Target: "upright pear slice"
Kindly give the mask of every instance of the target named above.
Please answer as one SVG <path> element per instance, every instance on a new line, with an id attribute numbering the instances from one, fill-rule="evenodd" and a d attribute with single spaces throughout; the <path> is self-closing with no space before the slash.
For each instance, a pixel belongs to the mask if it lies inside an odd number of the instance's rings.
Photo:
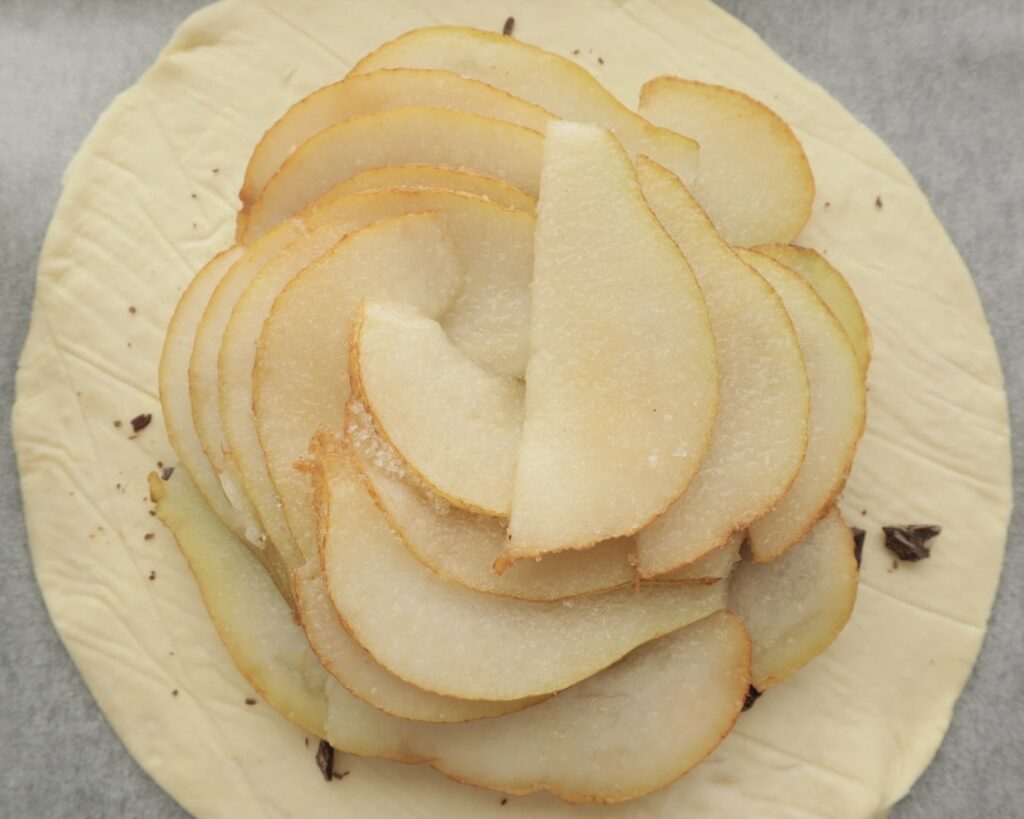
<path id="1" fill-rule="evenodd" d="M 646 204 L 629 159 L 610 132 L 587 124 L 554 122 L 546 134 L 541 197 L 538 208 L 524 430 L 515 479 L 505 562 L 575 548 L 636 532 L 664 511 L 685 490 L 707 450 L 717 409 L 718 378 L 714 344 L 704 300 L 691 268 Z"/>
<path id="2" fill-rule="evenodd" d="M 349 363 L 353 393 L 360 397 L 374 420 L 374 425 L 410 468 L 433 491 L 458 507 L 489 515 L 507 518 L 523 422 L 524 385 L 517 379 L 488 372 L 459 349 L 435 321 L 400 303 L 366 302 L 356 320 Z"/>
<path id="3" fill-rule="evenodd" d="M 432 164 L 481 173 L 502 179 L 532 195 L 538 192 L 543 137 L 540 133 L 508 122 L 445 109 L 424 107 L 404 107 L 343 121 L 320 132 L 297 148 L 268 182 L 249 212 L 248 218 L 240 225 L 239 242 L 247 246 L 275 225 L 282 222 L 338 184 L 369 168 L 408 164 Z"/>
<path id="4" fill-rule="evenodd" d="M 760 691 L 783 680 L 826 649 L 843 629 L 852 611 L 857 591 L 858 573 L 851 532 L 837 509 L 833 507 L 800 542 L 772 563 L 761 565 L 745 558 L 737 565 L 730 582 L 729 607 L 743 620 L 753 642 L 752 683 Z"/>
<path id="5" fill-rule="evenodd" d="M 697 167 L 697 144 L 687 136 L 654 126 L 624 106 L 589 73 L 573 61 L 512 38 L 491 32 L 459 27 L 440 26 L 411 31 L 383 45 L 357 63 L 350 74 L 360 74 L 395 67 L 444 69 L 485 82 L 538 105 L 565 119 L 598 125 L 613 131 L 631 156 L 649 155 L 689 181 Z"/>
<path id="6" fill-rule="evenodd" d="M 390 527 L 346 453 L 323 456 L 322 466 L 327 484 L 321 495 L 321 558 L 329 594 L 347 629 L 381 665 L 413 685 L 441 694 L 466 699 L 509 700 L 558 691 L 596 673 L 640 645 L 704 617 L 722 607 L 726 591 L 717 585 L 659 585 L 639 590 L 628 588 L 566 601 L 532 602 L 479 593 L 440 577 L 417 561 Z"/>
<path id="7" fill-rule="evenodd" d="M 291 600 L 290 584 L 286 573 L 257 531 L 225 494 L 217 473 L 203 449 L 193 416 L 188 368 L 194 345 L 196 331 L 210 295 L 229 269 L 242 256 L 242 249 L 235 247 L 220 253 L 198 272 L 182 295 L 169 323 L 159 366 L 158 380 L 161 403 L 169 439 L 183 466 L 187 469 L 196 485 L 218 517 L 240 538 L 244 540 L 263 565 L 270 571 L 281 593 Z"/>
<path id="8" fill-rule="evenodd" d="M 740 250 L 740 257 L 757 269 L 778 292 L 794 324 L 803 353 L 810 387 L 810 410 L 806 456 L 794 483 L 768 514 L 751 524 L 748 535 L 752 555 L 758 563 L 774 560 L 804 536 L 829 506 L 845 483 L 865 421 L 866 391 L 859 364 L 850 341 L 840 323 L 807 283 L 793 271 L 761 254 Z"/>
<path id="9" fill-rule="evenodd" d="M 744 246 L 773 242 L 787 242 L 797 235 L 810 216 L 815 187 L 810 165 L 792 129 L 765 105 L 734 89 L 675 77 L 660 77 L 642 86 L 639 109 L 642 115 L 656 123 L 690 135 L 701 144 L 700 164 L 691 189 L 727 243 Z"/>
<path id="10" fill-rule="evenodd" d="M 809 404 L 807 379 L 796 335 L 779 297 L 757 273 L 741 262 L 718 234 L 706 215 L 676 176 L 643 158 L 637 165 L 643 191 L 659 219 L 693 266 L 707 303 L 717 348 L 720 383 L 719 411 L 709 452 L 687 492 L 657 520 L 637 535 L 639 570 L 641 577 L 656 577 L 691 563 L 725 543 L 731 534 L 766 512 L 794 480 L 805 452 Z"/>
<path id="11" fill-rule="evenodd" d="M 845 277 L 819 253 L 812 249 L 792 245 L 774 244 L 760 246 L 752 249 L 774 259 L 797 273 L 806 280 L 842 324 L 856 352 L 862 371 L 866 372 L 871 358 L 871 337 L 869 328 L 857 297 Z"/>
<path id="12" fill-rule="evenodd" d="M 171 527 L 189 561 L 215 625 L 236 666 L 281 714 L 343 752 L 430 764 L 455 780 L 514 794 L 548 791 L 570 802 L 616 802 L 638 797 L 670 783 L 700 762 L 730 730 L 740 710 L 749 682 L 750 644 L 739 618 L 722 611 L 632 652 L 625 660 L 534 707 L 498 718 L 451 725 L 431 724 L 393 717 L 362 702 L 327 675 L 270 580 L 243 546 L 223 527 L 181 473 L 168 484 L 152 479 L 160 517 Z"/>
<path id="13" fill-rule="evenodd" d="M 333 197 L 368 191 L 394 188 L 405 189 L 441 189 L 467 193 L 476 195 L 508 208 L 534 213 L 537 199 L 503 180 L 477 173 L 432 165 L 401 165 L 367 169 L 336 186 L 320 200 L 328 203 Z"/>
<path id="14" fill-rule="evenodd" d="M 635 548 L 628 538 L 608 541 L 586 550 L 555 553 L 539 561 L 520 561 L 500 575 L 493 571 L 493 562 L 502 554 L 507 537 L 506 526 L 499 520 L 450 508 L 437 498 L 411 486 L 401 473 L 405 469 L 390 457 L 372 429 L 372 421 L 351 402 L 346 413 L 345 433 L 360 470 L 372 495 L 387 517 L 391 526 L 414 556 L 439 575 L 477 591 L 527 600 L 552 600 L 568 598 L 627 585 L 635 579 L 631 560 Z"/>
<path id="15" fill-rule="evenodd" d="M 539 702 L 542 698 L 496 702 L 481 700 L 463 700 L 434 694 L 404 682 L 381 667 L 344 629 L 329 600 L 319 564 L 315 562 L 296 570 L 295 592 L 300 620 L 312 648 L 323 665 L 347 690 L 372 706 L 396 717 L 434 723 L 449 723 L 496 717 L 522 709 Z"/>
<path id="16" fill-rule="evenodd" d="M 274 174 L 296 148 L 313 136 L 338 122 L 399 107 L 426 106 L 456 110 L 511 122 L 542 132 L 553 115 L 536 105 L 524 101 L 484 83 L 441 70 L 396 68 L 353 76 L 319 89 L 293 105 L 262 137 L 249 160 L 240 196 L 244 209 L 252 204 Z"/>

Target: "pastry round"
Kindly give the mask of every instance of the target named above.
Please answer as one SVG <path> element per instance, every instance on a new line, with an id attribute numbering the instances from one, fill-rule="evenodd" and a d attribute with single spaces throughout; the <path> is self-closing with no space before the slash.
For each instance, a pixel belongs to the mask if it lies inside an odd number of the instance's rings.
<path id="1" fill-rule="evenodd" d="M 31 328 L 18 376 L 14 431 L 34 567 L 55 625 L 101 707 L 135 758 L 176 799 L 199 818 L 286 815 L 345 817 L 423 815 L 475 818 L 498 806 L 500 795 L 456 784 L 428 767 L 349 757 L 344 788 L 320 782 L 306 734 L 267 708 L 246 705 L 253 690 L 236 670 L 213 628 L 188 567 L 170 537 L 149 514 L 145 474 L 173 458 L 158 411 L 157 363 L 167 323 L 183 287 L 208 258 L 231 243 L 246 158 L 266 128 L 297 98 L 344 75 L 359 56 L 407 29 L 436 22 L 494 28 L 493 7 L 467 0 L 447 0 L 428 11 L 408 0 L 356 3 L 225 0 L 190 17 L 142 80 L 112 103 L 72 163 L 40 260 Z M 710 758 L 677 783 L 636 802 L 599 810 L 606 817 L 817 815 L 864 817 L 884 814 L 909 788 L 934 755 L 980 647 L 1000 571 L 1011 501 L 1007 407 L 997 355 L 969 273 L 911 176 L 882 142 L 822 90 L 780 60 L 754 33 L 707 1 L 622 4 L 569 0 L 537 14 L 507 5 L 524 40 L 566 55 L 582 45 L 605 58 L 600 79 L 628 105 L 648 78 L 669 73 L 731 86 L 767 102 L 793 127 L 809 158 L 818 189 L 812 215 L 797 242 L 822 251 L 849 279 L 867 314 L 874 341 L 867 428 L 841 505 L 849 522 L 868 530 L 857 603 L 850 623 L 826 654 L 763 696 Z M 882 524 L 941 523 L 931 560 L 896 566 L 880 540 Z M 589 812 L 542 794 L 509 800 L 502 815 L 559 817 Z"/>

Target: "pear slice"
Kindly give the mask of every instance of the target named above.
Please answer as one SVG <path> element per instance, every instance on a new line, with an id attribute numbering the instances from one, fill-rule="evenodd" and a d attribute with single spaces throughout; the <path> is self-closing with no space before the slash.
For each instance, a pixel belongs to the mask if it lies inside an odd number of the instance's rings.
<path id="1" fill-rule="evenodd" d="M 193 417 L 188 368 L 194 345 L 195 333 L 210 295 L 230 268 L 242 255 L 242 248 L 234 247 L 217 255 L 198 272 L 180 298 L 167 329 L 158 372 L 159 394 L 169 441 L 208 504 L 233 532 L 242 539 L 271 574 L 280 591 L 287 600 L 291 600 L 290 584 L 285 570 L 256 527 L 227 496 L 216 471 L 204 451 Z"/>
<path id="2" fill-rule="evenodd" d="M 863 372 L 867 371 L 871 356 L 871 338 L 870 331 L 858 299 L 845 277 L 819 253 L 812 249 L 792 245 L 774 244 L 760 246 L 752 249 L 774 259 L 797 273 L 806 280 L 842 324 L 855 350 Z"/>
<path id="3" fill-rule="evenodd" d="M 340 431 L 349 390 L 347 359 L 351 317 L 362 300 L 372 298 L 404 300 L 434 317 L 446 312 L 442 321 L 450 333 L 479 362 L 494 354 L 495 370 L 506 366 L 512 371 L 525 360 L 528 341 L 529 280 L 532 273 L 534 216 L 507 209 L 473 196 L 446 191 L 384 191 L 354 195 L 304 215 L 307 230 L 342 218 L 342 211 L 366 218 L 400 210 L 436 210 L 441 216 L 458 250 L 462 268 L 450 281 L 440 282 L 437 270 L 416 271 L 417 250 L 412 245 L 395 247 L 402 259 L 386 276 L 377 275 L 375 264 L 365 274 L 325 258 L 296 276 L 272 303 L 269 315 L 266 300 L 245 315 L 246 334 L 255 333 L 260 342 L 254 352 L 243 344 L 238 350 L 240 360 L 253 355 L 251 391 L 236 390 L 232 401 L 237 417 L 253 416 L 259 443 L 276 492 L 272 496 L 280 503 L 301 552 L 316 542 L 308 481 L 293 468 L 307 453 L 309 441 L 320 427 Z M 463 334 L 454 331 L 463 325 L 462 316 L 476 316 Z M 430 252 L 422 252 L 421 268 L 431 260 Z M 493 343 L 502 339 L 501 350 Z"/>
<path id="4" fill-rule="evenodd" d="M 691 268 L 646 204 L 629 159 L 610 132 L 594 126 L 555 121 L 546 135 L 541 199 L 538 208 L 524 430 L 515 478 L 505 563 L 587 545 L 639 531 L 681 495 L 696 472 L 708 446 L 717 409 L 718 378 L 714 343 L 704 300 Z"/>
<path id="5" fill-rule="evenodd" d="M 337 123 L 312 137 L 297 148 L 268 182 L 244 220 L 239 223 L 239 243 L 247 245 L 327 192 L 334 186 L 369 168 L 407 164 L 432 164 L 481 173 L 502 179 L 532 195 L 538 192 L 543 136 L 536 131 L 504 121 L 445 109 L 413 106 L 394 109 Z"/>
<path id="6" fill-rule="evenodd" d="M 555 553 L 539 561 L 520 561 L 500 575 L 493 571 L 492 564 L 502 554 L 507 538 L 506 527 L 502 521 L 449 507 L 437 496 L 410 485 L 403 465 L 376 435 L 369 417 L 356 402 L 350 401 L 346 411 L 345 433 L 359 469 L 372 495 L 411 553 L 422 563 L 439 575 L 474 590 L 526 600 L 558 600 L 629 585 L 634 579 L 632 564 L 633 544 L 628 538 L 607 541 L 586 550 Z"/>
<path id="7" fill-rule="evenodd" d="M 330 598 L 348 630 L 380 664 L 404 680 L 429 691 L 465 699 L 511 700 L 558 691 L 603 669 L 643 643 L 692 623 L 721 608 L 726 595 L 723 585 L 662 584 L 638 590 L 627 588 L 570 600 L 543 602 L 523 601 L 479 593 L 436 575 L 412 556 L 375 503 L 347 453 L 326 453 L 320 457 L 326 485 L 320 494 L 321 558 Z"/>
<path id="8" fill-rule="evenodd" d="M 763 243 L 787 242 L 797 235 L 810 216 L 815 190 L 813 175 L 803 149 L 790 127 L 774 111 L 743 93 L 730 88 L 676 77 L 660 77 L 643 85 L 638 111 L 650 121 L 690 135 L 701 144 L 700 163 L 691 191 L 729 244 L 746 246 Z"/>
<path id="9" fill-rule="evenodd" d="M 360 397 L 373 419 L 376 428 L 410 468 L 434 492 L 458 507 L 492 516 L 507 517 L 523 421 L 524 384 L 517 379 L 493 374 L 472 360 L 454 344 L 438 323 L 405 305 L 385 302 L 366 302 L 356 320 L 349 360 L 349 371 L 353 394 Z"/>
<path id="10" fill-rule="evenodd" d="M 758 563 L 774 560 L 804 536 L 830 505 L 845 483 L 865 423 L 866 391 L 859 364 L 851 342 L 839 322 L 814 291 L 799 275 L 770 258 L 751 251 L 739 250 L 738 255 L 761 273 L 779 294 L 794 324 L 806 364 L 811 400 L 806 457 L 793 484 L 767 515 L 751 524 L 748 535 L 752 555 Z"/>
<path id="11" fill-rule="evenodd" d="M 542 108 L 478 81 L 448 71 L 398 68 L 351 76 L 313 92 L 295 104 L 264 134 L 250 158 L 240 196 L 244 209 L 252 204 L 274 174 L 296 148 L 313 136 L 338 122 L 399 107 L 426 106 L 455 110 L 515 123 L 542 132 L 554 116 Z"/>
<path id="12" fill-rule="evenodd" d="M 844 627 L 852 611 L 857 592 L 858 574 L 851 531 L 834 506 L 798 544 L 770 564 L 759 564 L 745 558 L 737 565 L 730 582 L 729 606 L 743 621 L 753 642 L 752 683 L 760 691 L 785 679 L 827 648 Z"/>
<path id="13" fill-rule="evenodd" d="M 413 164 L 368 169 L 339 184 L 321 198 L 321 202 L 327 203 L 335 197 L 373 190 L 381 190 L 393 188 L 406 189 L 442 189 L 474 194 L 508 208 L 534 213 L 537 199 L 503 180 L 477 173 L 432 165 L 417 165 Z"/>
<path id="14" fill-rule="evenodd" d="M 171 527 L 190 564 L 213 621 L 234 663 L 275 709 L 313 735 L 323 737 L 343 752 L 432 765 L 455 780 L 513 794 L 547 791 L 571 802 L 615 802 L 636 798 L 668 784 L 698 764 L 730 730 L 739 713 L 749 684 L 750 642 L 738 618 L 724 610 L 636 650 L 619 663 L 538 705 L 503 717 L 449 725 L 429 724 L 390 716 L 357 699 L 325 672 L 307 643 L 305 635 L 259 565 L 207 507 L 182 472 L 165 485 L 150 476 L 160 518 Z"/>
<path id="15" fill-rule="evenodd" d="M 745 538 L 745 532 L 737 532 L 730 537 L 725 544 L 706 554 L 701 558 L 680 568 L 654 578 L 658 582 L 689 582 L 712 583 L 729 577 L 740 557 L 740 551 Z"/>
<path id="16" fill-rule="evenodd" d="M 393 716 L 430 723 L 449 723 L 496 717 L 534 705 L 544 698 L 493 702 L 484 700 L 463 700 L 434 694 L 406 683 L 382 668 L 344 629 L 330 602 L 318 563 L 313 562 L 297 570 L 295 576 L 295 595 L 301 623 L 311 646 L 322 664 L 347 690 L 369 704 Z"/>
<path id="17" fill-rule="evenodd" d="M 730 535 L 766 512 L 794 480 L 804 455 L 809 402 L 806 374 L 794 329 L 778 295 L 754 270 L 742 263 L 715 230 L 707 216 L 678 179 L 652 161 L 640 159 L 637 170 L 643 191 L 659 219 L 693 266 L 707 304 L 716 343 L 720 381 L 719 411 L 709 452 L 687 492 L 658 519 L 637 535 L 638 571 L 643 578 L 657 577 L 693 562 L 726 543 Z"/>
<path id="18" fill-rule="evenodd" d="M 631 156 L 649 155 L 687 180 L 691 180 L 697 166 L 698 145 L 687 136 L 654 126 L 622 104 L 589 73 L 573 61 L 512 38 L 481 30 L 448 26 L 439 26 L 411 31 L 383 45 L 356 64 L 350 74 L 360 74 L 394 67 L 445 69 L 484 82 L 539 105 L 564 119 L 599 125 L 613 131 Z"/>

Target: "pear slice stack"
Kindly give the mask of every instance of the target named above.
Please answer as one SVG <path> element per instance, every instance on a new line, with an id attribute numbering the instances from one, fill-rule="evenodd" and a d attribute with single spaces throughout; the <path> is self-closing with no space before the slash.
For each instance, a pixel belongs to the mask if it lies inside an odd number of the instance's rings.
<path id="1" fill-rule="evenodd" d="M 643 796 L 691 770 L 730 732 L 749 690 L 778 685 L 830 645 L 850 617 L 859 581 L 851 535 L 836 506 L 864 425 L 871 334 L 850 284 L 815 250 L 791 244 L 808 218 L 815 183 L 799 142 L 787 125 L 761 103 L 730 89 L 667 76 L 648 82 L 633 113 L 576 63 L 508 37 L 443 25 L 406 33 L 363 58 L 349 75 L 295 103 L 259 140 L 244 176 L 235 245 L 208 262 L 185 291 L 168 327 L 159 378 L 167 432 L 184 468 L 150 484 L 159 512 L 188 558 L 215 625 L 238 668 L 282 715 L 348 753 L 430 764 L 455 780 L 512 794 L 546 791 L 569 802 L 617 802 Z"/>

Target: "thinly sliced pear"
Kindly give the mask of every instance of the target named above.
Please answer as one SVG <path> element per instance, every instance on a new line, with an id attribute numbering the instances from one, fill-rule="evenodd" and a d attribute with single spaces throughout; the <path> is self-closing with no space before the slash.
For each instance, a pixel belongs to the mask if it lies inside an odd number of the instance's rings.
<path id="1" fill-rule="evenodd" d="M 707 216 L 675 175 L 643 158 L 638 163 L 638 174 L 644 193 L 659 219 L 690 261 L 703 290 L 716 340 L 720 381 L 719 411 L 709 452 L 687 492 L 656 521 L 637 535 L 639 573 L 644 578 L 656 577 L 698 560 L 769 509 L 794 480 L 805 452 L 809 404 L 807 379 L 795 332 L 779 297 L 757 273 L 740 261 L 715 230 Z"/>
<path id="2" fill-rule="evenodd" d="M 473 194 L 488 199 L 497 204 L 513 209 L 534 212 L 536 207 L 536 198 L 502 180 L 478 173 L 431 165 L 402 165 L 368 169 L 341 183 L 324 196 L 321 201 L 328 202 L 334 197 L 372 190 L 420 188 L 443 189 Z"/>
<path id="3" fill-rule="evenodd" d="M 272 575 L 281 593 L 291 600 L 289 580 L 275 553 L 268 549 L 265 541 L 227 496 L 216 471 L 207 457 L 196 428 L 192 408 L 188 371 L 197 328 L 210 295 L 229 269 L 242 255 L 242 248 L 234 247 L 219 254 L 198 272 L 182 295 L 168 326 L 159 366 L 158 383 L 165 424 L 171 445 L 209 505 L 233 532 L 242 539 Z"/>
<path id="4" fill-rule="evenodd" d="M 812 249 L 792 245 L 774 244 L 760 246 L 752 249 L 774 259 L 802 276 L 814 289 L 817 294 L 833 312 L 844 328 L 853 345 L 862 369 L 866 373 L 871 357 L 871 337 L 869 328 L 857 297 L 845 277 L 819 253 Z"/>
<path id="5" fill-rule="evenodd" d="M 563 601 L 539 602 L 516 600 L 477 592 L 433 574 L 408 551 L 374 501 L 346 452 L 322 454 L 321 462 L 327 484 L 321 494 L 321 558 L 330 598 L 350 633 L 388 670 L 414 685 L 438 693 L 466 699 L 509 700 L 558 691 L 600 671 L 640 645 L 702 618 L 722 607 L 727 592 L 721 585 L 660 584 L 639 590 L 629 588 Z"/>
<path id="6" fill-rule="evenodd" d="M 258 435 L 275 488 L 297 547 L 306 560 L 315 551 L 316 529 L 307 478 L 294 466 L 308 454 L 309 441 L 321 424 L 340 430 L 347 396 L 346 343 L 356 310 L 365 297 L 392 298 L 417 306 L 427 315 L 438 315 L 450 305 L 463 280 L 462 263 L 440 215 L 430 212 L 395 216 L 350 233 L 323 256 L 289 281 L 276 299 L 258 344 L 253 382 L 253 407 Z M 288 384 L 287 389 L 273 389 L 270 385 Z"/>
<path id="7" fill-rule="evenodd" d="M 697 168 L 698 145 L 687 136 L 654 126 L 626 107 L 604 88 L 598 80 L 573 61 L 512 38 L 481 30 L 447 26 L 440 26 L 411 31 L 383 45 L 357 63 L 350 74 L 360 74 L 394 67 L 444 69 L 488 83 L 541 106 L 564 119 L 599 125 L 613 131 L 631 156 L 649 155 L 685 179 L 691 180 Z"/>
<path id="8" fill-rule="evenodd" d="M 496 717 L 534 705 L 544 698 L 493 702 L 484 700 L 462 700 L 435 694 L 406 683 L 383 668 L 355 641 L 342 625 L 329 600 L 319 564 L 314 562 L 297 569 L 295 576 L 295 595 L 301 623 L 311 646 L 325 668 L 350 692 L 365 702 L 392 716 L 432 723 L 449 723 Z"/>
<path id="9" fill-rule="evenodd" d="M 256 357 L 249 394 L 238 390 L 233 401 L 238 417 L 252 412 L 267 467 L 294 538 L 305 549 L 316 541 L 308 481 L 292 467 L 307 454 L 308 442 L 320 427 L 340 431 L 349 388 L 347 361 L 351 314 L 364 298 L 396 298 L 420 307 L 430 316 L 447 312 L 441 323 L 448 328 L 460 327 L 460 316 L 477 315 L 473 333 L 448 332 L 478 360 L 486 361 L 489 354 L 511 353 L 524 362 L 528 336 L 529 282 L 533 266 L 533 215 L 506 209 L 476 197 L 447 191 L 384 191 L 347 196 L 344 208 L 355 216 L 382 215 L 403 208 L 415 210 L 430 209 L 440 213 L 457 247 L 464 271 L 454 285 L 458 296 L 448 305 L 449 285 L 434 281 L 435 293 L 433 299 L 403 298 L 395 288 L 402 275 L 411 293 L 422 293 L 418 281 L 434 271 L 416 272 L 416 248 L 402 248 L 403 260 L 386 278 L 344 270 L 329 263 L 314 265 L 295 278 L 274 301 L 268 316 L 265 302 L 246 314 L 246 333 L 256 332 L 260 342 L 255 353 L 243 345 L 239 353 Z M 304 215 L 309 230 L 339 218 L 340 201 Z M 516 368 L 514 359 L 495 357 L 496 367 Z M 495 338 L 513 339 L 502 351 L 492 345 Z M 494 315 L 495 325 L 488 325 L 486 316 Z"/>
<path id="10" fill-rule="evenodd" d="M 751 524 L 747 537 L 755 561 L 764 562 L 774 560 L 803 537 L 831 504 L 845 482 L 865 423 L 866 391 L 859 364 L 851 342 L 839 322 L 814 291 L 799 275 L 770 258 L 751 251 L 739 250 L 740 257 L 760 272 L 779 294 L 794 324 L 806 364 L 811 400 L 806 457 L 793 484 L 767 515 Z"/>
<path id="11" fill-rule="evenodd" d="M 764 105 L 741 92 L 726 87 L 673 77 L 660 77 L 643 85 L 638 111 L 653 122 L 689 134 L 701 144 L 700 163 L 691 190 L 726 241 L 736 246 L 788 241 L 797 235 L 810 216 L 815 189 L 811 168 L 798 139 L 786 122 Z"/>
<path id="12" fill-rule="evenodd" d="M 215 625 L 236 666 L 279 712 L 315 736 L 322 736 L 342 752 L 430 764 L 452 779 L 512 794 L 548 791 L 570 802 L 616 802 L 638 797 L 669 784 L 701 761 L 731 729 L 749 685 L 750 644 L 739 618 L 722 611 L 632 652 L 626 659 L 537 706 L 498 718 L 444 726 L 392 717 L 354 697 L 324 671 L 267 575 L 203 502 L 182 473 L 165 486 L 152 478 L 159 516 L 171 526 L 190 564 Z"/>
<path id="13" fill-rule="evenodd" d="M 732 535 L 724 545 L 717 548 L 695 561 L 683 567 L 654 578 L 657 582 L 696 582 L 709 583 L 718 581 L 729 577 L 740 557 L 740 551 L 745 538 L 745 532 L 737 532 Z"/>
<path id="14" fill-rule="evenodd" d="M 753 642 L 752 683 L 760 691 L 785 679 L 827 648 L 844 627 L 852 611 L 857 592 L 858 574 L 851 531 L 834 506 L 798 544 L 770 564 L 759 564 L 745 558 L 738 564 L 730 582 L 729 606 L 743 621 Z"/>
<path id="15" fill-rule="evenodd" d="M 538 208 L 524 430 L 515 479 L 505 563 L 567 549 L 584 548 L 602 540 L 634 533 L 663 512 L 686 488 L 708 449 L 718 403 L 718 379 L 714 342 L 704 300 L 691 268 L 645 202 L 629 159 L 610 132 L 594 126 L 555 121 L 546 134 L 541 198 Z"/>
<path id="16" fill-rule="evenodd" d="M 526 600 L 558 600 L 629 585 L 634 579 L 632 560 L 634 546 L 628 538 L 608 541 L 586 550 L 555 553 L 539 561 L 520 561 L 500 575 L 493 571 L 493 562 L 502 554 L 507 537 L 506 526 L 499 520 L 449 507 L 436 496 L 420 491 L 405 480 L 403 465 L 390 456 L 375 434 L 369 417 L 350 401 L 346 416 L 345 433 L 360 470 L 374 499 L 386 515 L 391 526 L 414 556 L 438 575 L 478 591 Z"/>
<path id="17" fill-rule="evenodd" d="M 349 373 L 354 395 L 358 395 L 371 415 L 377 430 L 394 448 L 406 464 L 434 492 L 459 507 L 489 515 L 507 518 L 523 422 L 524 385 L 519 379 L 493 374 L 472 360 L 453 343 L 439 323 L 405 305 L 386 302 L 366 302 L 356 320 L 349 360 Z"/>
<path id="18" fill-rule="evenodd" d="M 425 106 L 455 110 L 515 123 L 542 132 L 554 116 L 539 106 L 524 101 L 485 83 L 442 70 L 395 68 L 353 76 L 319 89 L 293 105 L 262 137 L 249 160 L 240 196 L 244 208 L 248 208 L 256 199 L 267 183 L 296 148 L 318 133 L 339 122 L 400 107 Z"/>
<path id="19" fill-rule="evenodd" d="M 532 195 L 538 192 L 543 136 L 536 131 L 504 121 L 445 109 L 413 106 L 398 108 L 337 123 L 312 137 L 295 150 L 270 180 L 252 206 L 247 219 L 239 224 L 239 242 L 247 245 L 327 192 L 334 186 L 369 168 L 408 164 L 431 164 L 482 173 L 502 179 Z"/>

